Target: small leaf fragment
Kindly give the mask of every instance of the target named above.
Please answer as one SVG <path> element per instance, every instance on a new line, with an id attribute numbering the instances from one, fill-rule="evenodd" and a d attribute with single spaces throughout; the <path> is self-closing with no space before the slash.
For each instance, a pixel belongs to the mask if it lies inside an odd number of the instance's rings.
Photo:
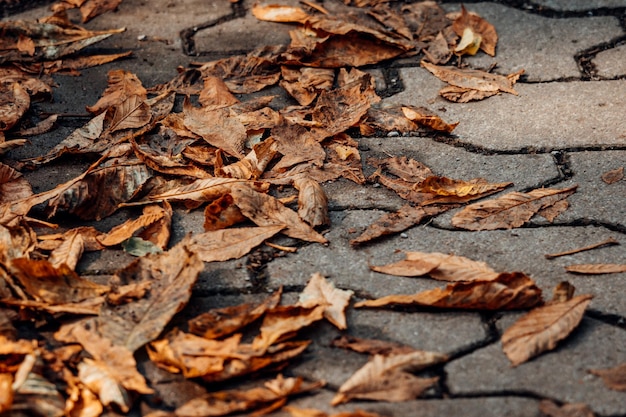
<path id="1" fill-rule="evenodd" d="M 569 272 L 579 274 L 606 274 L 621 273 L 626 272 L 626 264 L 577 264 L 565 266 L 566 271 Z"/>

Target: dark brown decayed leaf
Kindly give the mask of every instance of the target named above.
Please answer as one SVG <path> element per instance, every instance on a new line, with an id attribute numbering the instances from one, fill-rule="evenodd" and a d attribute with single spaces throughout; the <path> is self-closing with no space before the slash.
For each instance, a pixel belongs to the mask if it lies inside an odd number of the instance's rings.
<path id="1" fill-rule="evenodd" d="M 497 278 L 485 281 L 462 282 L 448 285 L 445 289 L 435 289 L 411 295 L 390 295 L 377 299 L 357 302 L 354 307 L 383 307 L 389 305 L 411 305 L 458 309 L 483 310 L 500 310 L 530 308 L 542 304 L 541 291 L 529 277 L 519 272 L 512 273 L 500 273 Z"/>
<path id="2" fill-rule="evenodd" d="M 513 192 L 498 198 L 469 205 L 453 217 L 452 224 L 457 227 L 470 230 L 484 230 L 509 229 L 521 226 L 529 221 L 534 215 L 568 197 L 576 191 L 577 185 L 564 189 L 537 189 L 527 193 Z"/>
<path id="3" fill-rule="evenodd" d="M 607 369 L 595 369 L 589 370 L 589 372 L 602 378 L 604 382 L 607 387 L 614 390 L 626 392 L 626 363 L 623 363 L 613 368 Z"/>
<path id="4" fill-rule="evenodd" d="M 573 273 L 582 274 L 604 274 L 621 273 L 626 272 L 626 264 L 577 264 L 573 265 L 569 265 L 565 267 L 566 271 Z"/>
<path id="5" fill-rule="evenodd" d="M 261 302 L 257 303 L 250 303 L 210 310 L 195 317 L 188 322 L 190 332 L 208 339 L 216 339 L 232 334 L 261 317 L 268 309 L 272 309 L 276 307 L 280 301 L 282 291 L 278 290 Z"/>
<path id="6" fill-rule="evenodd" d="M 559 341 L 565 338 L 577 327 L 583 316 L 585 310 L 593 296 L 589 295 L 581 295 L 561 303 L 553 303 L 534 309 L 517 321 L 503 333 L 502 338 L 503 350 L 510 360 L 514 367 L 546 351 L 554 349 Z"/>

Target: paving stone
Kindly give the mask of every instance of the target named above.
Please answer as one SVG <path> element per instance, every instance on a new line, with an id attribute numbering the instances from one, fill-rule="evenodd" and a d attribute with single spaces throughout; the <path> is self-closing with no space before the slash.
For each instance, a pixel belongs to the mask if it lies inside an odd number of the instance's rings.
<path id="1" fill-rule="evenodd" d="M 405 87 L 405 91 L 389 98 L 386 102 L 427 106 L 450 122 L 460 121 L 453 133 L 461 142 L 492 150 L 551 149 L 607 145 L 623 145 L 626 128 L 626 120 L 621 116 L 620 109 L 626 107 L 626 80 L 618 80 L 598 82 L 551 82 L 532 84 L 516 84 L 515 88 L 520 95 L 503 94 L 480 101 L 467 103 L 451 103 L 440 97 L 437 91 L 445 85 L 422 68 L 405 68 L 400 70 Z"/>
<path id="2" fill-rule="evenodd" d="M 624 58 L 626 55 L 626 44 L 623 44 L 599 53 L 598 53 L 592 61 L 596 67 L 598 76 L 602 77 L 611 78 L 624 77 L 626 74 L 626 61 Z"/>
<path id="3" fill-rule="evenodd" d="M 595 152 L 573 152 L 568 154 L 571 169 L 574 175 L 571 179 L 559 185 L 559 187 L 566 187 L 570 185 L 578 184 L 577 192 L 569 198 L 571 207 L 558 218 L 558 222 L 589 221 L 622 227 L 626 227 L 626 205 L 624 204 L 626 196 L 626 180 L 622 180 L 610 185 L 602 181 L 601 177 L 605 172 L 622 167 L 626 167 L 626 151 L 606 151 L 601 153 Z M 621 141 L 626 141 L 626 129 L 625 136 Z"/>
<path id="4" fill-rule="evenodd" d="M 307 395 L 289 400 L 288 406 L 302 408 L 312 408 L 321 410 L 329 414 L 359 410 L 377 413 L 383 416 L 397 417 L 418 415 L 422 417 L 461 416 L 468 417 L 538 417 L 543 415 L 539 412 L 539 401 L 534 399 L 511 396 L 502 396 L 471 398 L 423 399 L 398 403 L 354 401 L 335 407 L 329 405 L 335 394 L 331 389 L 318 390 L 315 395 Z M 274 417 L 292 417 L 289 413 L 282 411 L 269 414 Z"/>
<path id="5" fill-rule="evenodd" d="M 559 19 L 543 17 L 532 13 L 493 3 L 478 3 L 465 6 L 468 10 L 475 12 L 493 24 L 498 34 L 498 41 L 495 58 L 481 52 L 475 56 L 463 59 L 475 68 L 487 68 L 497 62 L 497 73 L 511 73 L 524 69 L 528 81 L 544 81 L 568 78 L 579 78 L 581 75 L 574 57 L 576 53 L 597 44 L 608 41 L 623 34 L 617 18 L 611 16 L 587 18 L 583 20 L 579 18 L 567 18 Z M 445 5 L 447 10 L 459 10 L 460 6 Z"/>
<path id="6" fill-rule="evenodd" d="M 504 391 L 508 392 L 531 393 L 569 403 L 576 402 L 586 403 L 599 415 L 620 415 L 626 413 L 626 404 L 622 393 L 607 389 L 599 378 L 590 374 L 588 370 L 615 366 L 626 361 L 626 332 L 622 329 L 608 325 L 592 319 L 585 318 L 577 329 L 553 351 L 544 354 L 513 369 L 502 351 L 499 342 L 460 358 L 446 365 L 447 383 L 452 395 L 478 395 Z"/>
<path id="7" fill-rule="evenodd" d="M 591 10 L 599 8 L 611 8 L 624 7 L 624 3 L 623 0 L 534 0 L 533 3 L 538 5 L 547 7 L 555 10 L 570 11 Z"/>

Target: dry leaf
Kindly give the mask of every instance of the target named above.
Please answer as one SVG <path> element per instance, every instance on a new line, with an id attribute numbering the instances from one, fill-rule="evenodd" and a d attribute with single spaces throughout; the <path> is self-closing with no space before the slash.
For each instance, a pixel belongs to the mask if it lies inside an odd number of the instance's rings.
<path id="1" fill-rule="evenodd" d="M 263 21 L 278 22 L 294 22 L 303 23 L 308 19 L 309 15 L 300 8 L 273 4 L 271 5 L 264 5 L 254 4 L 252 8 L 252 14 L 258 19 Z"/>
<path id="2" fill-rule="evenodd" d="M 242 159 L 228 166 L 216 167 L 215 172 L 217 176 L 232 178 L 247 179 L 255 180 L 259 178 L 267 166 L 272 160 L 276 154 L 278 146 L 274 138 L 270 137 L 255 145 L 252 150 Z"/>
<path id="3" fill-rule="evenodd" d="M 331 344 L 332 346 L 352 350 L 361 353 L 367 353 L 371 355 L 379 355 L 388 356 L 398 354 L 405 354 L 414 352 L 417 350 L 409 346 L 393 342 L 371 339 L 365 339 L 344 335 L 333 340 Z"/>
<path id="4" fill-rule="evenodd" d="M 268 309 L 272 309 L 276 307 L 280 301 L 282 292 L 280 289 L 261 302 L 257 303 L 242 304 L 230 307 L 210 310 L 195 317 L 188 322 L 190 332 L 208 339 L 217 339 L 232 334 L 261 317 Z"/>
<path id="5" fill-rule="evenodd" d="M 542 307 L 538 307 L 522 317 L 504 332 L 502 336 L 502 342 L 503 350 L 513 365 L 516 366 L 546 351 L 554 349 L 558 342 L 566 338 L 579 324 L 587 307 L 593 296 L 589 295 L 581 295 L 561 303 L 551 303 Z"/>
<path id="6" fill-rule="evenodd" d="M 513 192 L 498 198 L 473 204 L 466 207 L 452 218 L 452 225 L 469 230 L 484 230 L 509 229 L 522 226 L 540 211 L 549 207 L 568 197 L 574 193 L 578 186 L 573 186 L 565 189 L 537 189 L 527 193 Z"/>
<path id="7" fill-rule="evenodd" d="M 626 391 L 626 363 L 623 363 L 613 368 L 607 369 L 597 369 L 589 370 L 589 372 L 602 378 L 605 385 L 609 388 L 618 391 Z"/>
<path id="8" fill-rule="evenodd" d="M 152 117 L 150 110 L 150 106 L 139 96 L 133 95 L 113 107 L 113 113 L 109 128 L 108 128 L 111 133 L 120 130 L 140 128 L 149 123 Z"/>
<path id="9" fill-rule="evenodd" d="M 545 416 L 550 417 L 595 417 L 593 412 L 586 404 L 580 403 L 567 403 L 559 406 L 552 401 L 545 399 L 540 402 L 539 409 Z"/>
<path id="10" fill-rule="evenodd" d="M 171 223 L 172 207 L 165 201 L 163 207 L 156 205 L 149 205 L 144 207 L 142 215 L 138 218 L 129 220 L 113 228 L 106 234 L 98 237 L 98 241 L 105 246 L 111 246 L 119 244 L 128 239 L 136 234 L 152 242 L 162 249 L 165 249 L 169 240 L 169 227 Z"/>
<path id="11" fill-rule="evenodd" d="M 310 325 L 315 322 L 320 320 L 324 317 L 324 313 L 326 306 L 317 305 L 313 307 L 292 306 L 278 306 L 268 311 L 264 318 L 260 329 L 260 333 L 254 340 L 252 345 L 253 349 L 264 352 L 272 345 L 286 338 L 293 336 L 299 330 Z"/>
<path id="12" fill-rule="evenodd" d="M 242 222 L 246 220 L 238 207 L 234 203 L 233 197 L 229 194 L 224 194 L 206 206 L 204 213 L 204 230 L 208 232 L 227 228 L 234 225 Z"/>
<path id="13" fill-rule="evenodd" d="M 230 106 L 239 103 L 239 100 L 229 91 L 227 86 L 220 78 L 212 76 L 208 76 L 204 78 L 204 83 L 202 91 L 200 91 L 198 99 L 199 103 L 205 108 L 215 109 Z"/>
<path id="14" fill-rule="evenodd" d="M 574 265 L 569 265 L 565 267 L 566 271 L 573 273 L 582 274 L 604 274 L 621 273 L 626 272 L 626 264 L 578 264 Z"/>
<path id="15" fill-rule="evenodd" d="M 477 34 L 480 38 L 479 45 L 481 50 L 482 50 L 491 56 L 495 56 L 495 51 L 498 38 L 495 28 L 483 18 L 472 12 L 468 12 L 462 4 L 461 9 L 461 14 L 454 21 L 452 28 L 458 36 L 463 36 L 466 30 L 470 29 L 472 33 Z"/>
<path id="16" fill-rule="evenodd" d="M 281 204 L 279 200 L 266 194 L 260 193 L 249 187 L 242 184 L 233 184 L 231 188 L 231 193 L 235 203 L 241 210 L 242 214 L 259 226 L 273 226 L 282 225 L 285 229 L 283 233 L 291 237 L 308 241 L 322 243 L 327 243 L 327 240 L 313 229 L 298 216 L 295 212 Z"/>
<path id="17" fill-rule="evenodd" d="M 469 181 L 451 179 L 446 177 L 430 176 L 413 186 L 414 191 L 421 193 L 430 194 L 422 204 L 425 205 L 439 203 L 462 203 L 483 197 L 500 191 L 513 184 L 509 182 L 505 183 L 489 183 L 485 180 L 481 178 L 473 179 Z"/>
<path id="18" fill-rule="evenodd" d="M 419 378 L 409 372 L 415 372 L 436 364 L 444 362 L 448 359 L 446 355 L 434 352 L 415 351 L 409 353 L 386 356 L 376 355 L 367 363 L 357 371 L 339 388 L 338 393 L 333 399 L 331 405 L 337 405 L 355 399 L 364 399 L 395 402 L 413 400 L 419 396 L 438 381 L 439 377 L 429 378 Z"/>
<path id="19" fill-rule="evenodd" d="M 53 250 L 49 256 L 48 260 L 53 267 L 58 268 L 63 264 L 64 264 L 74 271 L 85 248 L 85 244 L 80 231 L 75 231 L 74 233 L 69 235 L 63 242 L 63 243 Z"/>
<path id="20" fill-rule="evenodd" d="M 249 253 L 252 249 L 278 233 L 286 227 L 281 224 L 253 227 L 231 228 L 211 231 L 194 235 L 189 239 L 188 246 L 191 251 L 197 254 L 200 259 L 205 262 L 214 262 L 240 258 Z"/>
<path id="21" fill-rule="evenodd" d="M 390 295 L 377 299 L 357 302 L 354 307 L 382 307 L 390 305 L 411 305 L 442 308 L 480 310 L 503 310 L 529 308 L 542 304 L 541 291 L 529 277 L 519 272 L 512 273 L 500 273 L 497 278 L 486 281 L 461 282 L 448 285 L 445 289 L 435 289 L 411 295 Z"/>
<path id="22" fill-rule="evenodd" d="M 298 215 L 305 221 L 313 227 L 324 225 L 330 225 L 330 218 L 328 214 L 328 199 L 324 190 L 318 182 L 312 179 L 305 177 L 294 178 L 293 186 L 299 190 L 298 201 Z"/>
<path id="23" fill-rule="evenodd" d="M 400 276 L 420 276 L 428 274 L 434 279 L 448 281 L 466 281 L 487 280 L 496 279 L 499 275 L 484 262 L 476 261 L 460 256 L 440 253 L 406 252 L 405 255 L 406 259 L 401 261 L 383 266 L 370 266 L 371 269 L 377 272 Z"/>
<path id="24" fill-rule="evenodd" d="M 305 307 L 324 306 L 324 317 L 339 329 L 344 331 L 347 327 L 345 313 L 351 297 L 354 291 L 348 290 L 342 290 L 337 288 L 319 273 L 314 273 L 311 277 L 307 285 L 299 296 L 298 305 Z"/>
<path id="25" fill-rule="evenodd" d="M 147 92 L 138 77 L 134 74 L 124 70 L 117 69 L 109 71 L 107 75 L 108 79 L 108 86 L 105 90 L 102 96 L 94 106 L 87 106 L 86 110 L 93 114 L 99 114 L 107 109 L 119 105 L 131 97 L 136 96 L 143 100 L 147 99 Z"/>
<path id="26" fill-rule="evenodd" d="M 0 163 L 0 204 L 13 202 L 25 198 L 31 197 L 33 194 L 30 183 L 20 173 L 9 166 L 2 163 Z"/>
<path id="27" fill-rule="evenodd" d="M 282 79 L 279 84 L 284 90 L 297 100 L 300 105 L 307 106 L 311 104 L 318 96 L 321 90 L 329 90 L 333 87 L 333 83 L 335 78 L 335 72 L 333 69 L 321 68 L 299 67 L 291 67 L 283 66 L 281 69 Z"/>
<path id="28" fill-rule="evenodd" d="M 431 169 L 419 161 L 404 156 L 400 157 L 392 157 L 380 160 L 372 158 L 367 159 L 368 163 L 376 167 L 383 169 L 405 181 L 410 182 L 418 183 L 433 175 Z"/>
<path id="29" fill-rule="evenodd" d="M 7 86 L 1 83 L 2 89 L 0 93 L 0 132 L 11 129 L 21 118 L 30 106 L 30 96 L 20 83 L 14 82 Z M 2 23 L 0 23 L 0 32 L 2 27 Z"/>
<path id="30" fill-rule="evenodd" d="M 607 246 L 614 245 L 620 245 L 619 241 L 615 240 L 615 239 L 611 237 L 603 241 L 598 243 L 583 247 L 575 249 L 557 253 L 543 255 L 548 259 L 551 259 L 562 256 L 570 255 Z"/>
<path id="31" fill-rule="evenodd" d="M 616 169 L 605 172 L 601 177 L 603 182 L 610 185 L 622 180 L 624 177 L 624 167 L 621 167 Z"/>
<path id="32" fill-rule="evenodd" d="M 203 202 L 215 200 L 223 195 L 231 192 L 233 186 L 237 184 L 246 184 L 258 191 L 267 191 L 269 184 L 253 182 L 232 178 L 207 178 L 205 179 L 198 179 L 191 183 L 180 185 L 180 182 L 173 182 L 173 187 L 163 192 L 151 194 L 147 197 L 153 201 L 167 201 L 171 200 L 178 201 L 186 201 Z"/>
<path id="33" fill-rule="evenodd" d="M 433 130 L 447 133 L 451 133 L 460 122 L 449 124 L 445 122 L 438 116 L 434 114 L 427 109 L 422 107 L 408 106 L 402 106 L 402 111 L 405 117 L 413 122 L 417 123 L 418 125 L 425 126 Z"/>

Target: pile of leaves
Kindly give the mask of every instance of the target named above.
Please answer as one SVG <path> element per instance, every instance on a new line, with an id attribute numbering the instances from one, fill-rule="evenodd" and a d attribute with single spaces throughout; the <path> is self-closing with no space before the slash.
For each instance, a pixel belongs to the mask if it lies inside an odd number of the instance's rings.
<path id="1" fill-rule="evenodd" d="M 167 83 L 146 89 L 136 75 L 123 70 L 108 71 L 108 86 L 98 101 L 85 109 L 94 117 L 45 154 L 19 163 L 0 163 L 0 304 L 0 410 L 28 414 L 98 416 L 107 408 L 127 414 L 137 403 L 159 393 L 138 370 L 135 355 L 141 351 L 160 369 L 208 384 L 205 393 L 170 411 L 154 411 L 151 416 L 220 415 L 252 410 L 267 412 L 283 407 L 288 397 L 317 389 L 325 383 L 280 376 L 248 390 L 214 391 L 215 384 L 262 372 L 275 374 L 305 350 L 310 341 L 298 339 L 298 331 L 325 319 L 342 330 L 348 329 L 344 314 L 352 292 L 338 289 L 319 274 L 314 274 L 295 305 L 280 305 L 280 290 L 262 302 L 208 311 L 188 321 L 181 330 L 168 325 L 185 306 L 204 263 L 238 259 L 265 242 L 282 252 L 296 249 L 268 242 L 277 234 L 316 244 L 327 244 L 324 232 L 330 225 L 328 199 L 321 184 L 342 177 L 360 185 L 376 180 L 408 202 L 395 213 L 384 216 L 350 242 L 354 247 L 408 228 L 448 210 L 506 189 L 511 183 L 490 183 L 482 178 L 463 180 L 437 176 L 421 162 L 401 157 L 368 160 L 378 171 L 366 179 L 357 137 L 423 129 L 449 134 L 456 128 L 425 108 L 412 106 L 381 107 L 372 76 L 356 67 L 423 53 L 423 66 L 450 85 L 440 92 L 448 100 L 463 102 L 481 99 L 503 92 L 516 94 L 513 85 L 521 73 L 504 76 L 461 67 L 461 56 L 480 51 L 494 55 L 498 36 L 489 22 L 465 10 L 449 16 L 433 2 L 410 3 L 397 9 L 387 2 L 362 0 L 330 12 L 317 4 L 303 2 L 307 7 L 255 6 L 252 11 L 261 20 L 295 23 L 289 46 L 265 47 L 244 55 L 193 65 Z M 534 309 L 503 335 L 503 349 L 515 366 L 554 346 L 577 326 L 592 296 L 573 297 L 571 288 L 559 289 L 553 301 L 543 305 L 540 289 L 523 272 L 497 273 L 484 264 L 453 255 L 409 253 L 403 263 L 373 268 L 381 273 L 431 277 L 454 282 L 446 288 L 413 295 L 397 295 L 356 303 L 356 308 L 408 304 L 437 308 L 493 310 Z M 65 2 L 55 5 L 55 14 L 36 22 L 2 22 L 0 121 L 3 151 L 26 143 L 22 137 L 47 131 L 56 119 L 48 119 L 30 129 L 20 126 L 32 100 L 51 94 L 51 73 L 69 72 L 123 57 L 125 53 L 104 57 L 76 56 L 78 50 L 121 31 L 90 32 L 68 21 L 64 10 L 80 6 L 84 22 L 94 16 L 96 2 Z M 399 401 L 413 399 L 437 383 L 437 378 L 421 378 L 414 373 L 447 360 L 445 355 L 377 341 L 343 340 L 336 345 L 372 354 L 371 360 L 340 387 L 333 405 L 356 399 Z M 501 197 L 465 206 L 451 221 L 458 229 L 482 230 L 521 227 L 537 214 L 551 221 L 568 207 L 566 199 L 577 187 L 509 193 Z M 71 154 L 94 156 L 94 162 L 79 176 L 36 195 L 18 168 L 36 168 Z M 82 277 L 75 271 L 83 253 L 121 247 L 138 258 L 109 277 Z M 127 206 L 142 207 L 142 214 L 104 232 L 92 226 L 53 230 L 56 213 L 96 222 Z M 174 203 L 189 210 L 204 209 L 204 233 L 188 236 L 173 246 L 169 244 Z M 293 105 L 281 108 L 271 105 L 275 97 L 258 94 L 267 87 L 279 85 L 293 100 Z M 47 331 L 30 337 L 20 329 L 33 326 Z M 293 415 L 325 415 L 317 411 L 290 409 Z M 363 411 L 340 415 L 373 416 Z M 277 188 L 292 194 L 277 198 Z M 33 212 L 46 214 L 46 219 L 31 217 Z M 457 66 L 445 65 L 456 58 Z"/>

